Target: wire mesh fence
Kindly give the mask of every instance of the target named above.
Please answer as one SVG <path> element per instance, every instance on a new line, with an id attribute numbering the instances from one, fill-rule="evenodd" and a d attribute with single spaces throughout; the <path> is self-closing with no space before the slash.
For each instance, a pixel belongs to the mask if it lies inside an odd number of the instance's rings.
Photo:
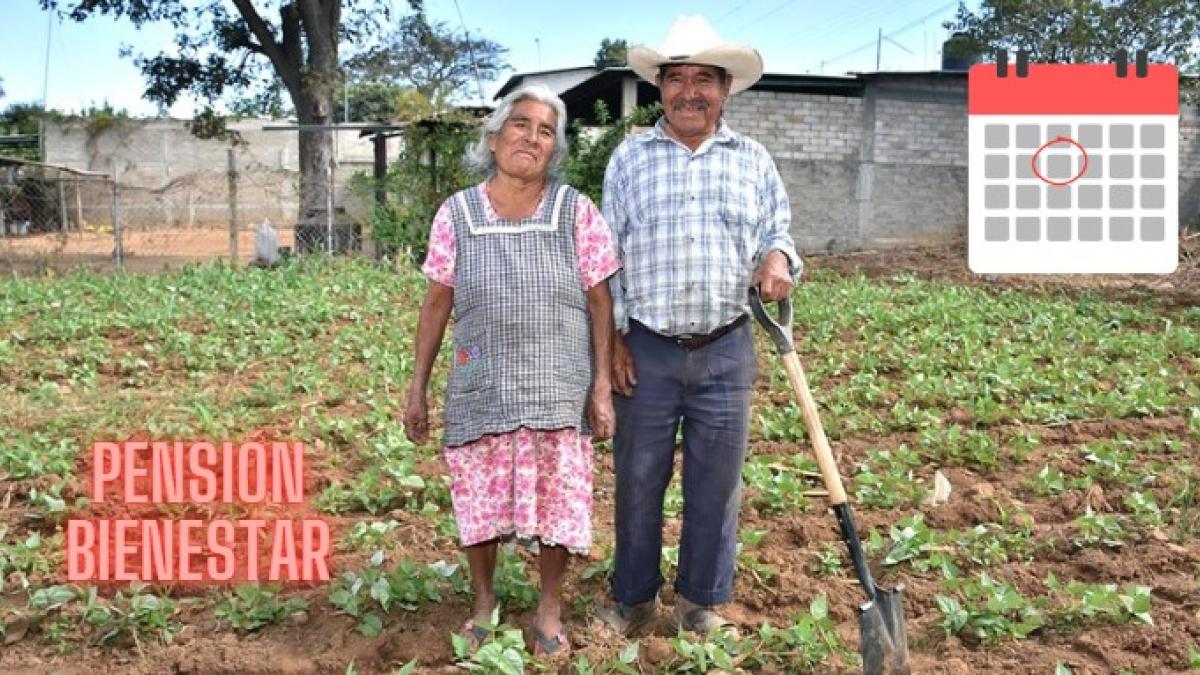
<path id="1" fill-rule="evenodd" d="M 301 213 L 302 177 L 293 159 L 264 158 L 249 148 L 228 149 L 224 162 L 179 163 L 165 169 L 126 158 L 109 158 L 110 171 L 85 171 L 61 165 L 0 157 L 0 271 L 23 271 L 48 267 L 63 269 L 83 266 L 99 270 L 123 269 L 145 271 L 219 259 L 248 263 L 254 260 L 265 239 L 258 231 L 270 231 L 272 247 L 282 255 L 326 254 L 367 255 L 375 253 L 370 238 L 371 195 L 350 189 L 348 176 L 363 169 L 361 162 L 333 163 L 323 174 L 311 178 L 333 186 L 324 204 L 309 205 L 307 212 Z"/>

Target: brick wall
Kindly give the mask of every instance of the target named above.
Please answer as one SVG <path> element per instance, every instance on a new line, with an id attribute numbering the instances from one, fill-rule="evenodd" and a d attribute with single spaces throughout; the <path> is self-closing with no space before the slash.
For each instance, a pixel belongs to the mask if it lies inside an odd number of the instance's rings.
<path id="1" fill-rule="evenodd" d="M 730 99 L 725 116 L 731 126 L 763 143 L 775 158 L 792 200 L 793 234 L 802 250 L 845 250 L 952 239 L 966 235 L 968 142 L 966 75 L 866 75 L 863 97 L 813 95 L 788 92 L 746 91 Z M 1200 110 L 1185 106 L 1180 120 L 1180 219 L 1191 223 L 1200 217 Z"/>

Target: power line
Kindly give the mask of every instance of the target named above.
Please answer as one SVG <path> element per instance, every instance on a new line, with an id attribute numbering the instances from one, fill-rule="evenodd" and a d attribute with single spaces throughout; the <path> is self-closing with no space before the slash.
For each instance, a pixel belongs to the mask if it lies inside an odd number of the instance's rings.
<path id="1" fill-rule="evenodd" d="M 747 0 L 740 3 L 730 10 L 715 19 L 714 22 L 719 24 L 722 20 L 735 14 L 742 10 L 746 5 L 750 4 L 753 0 Z"/>
<path id="2" fill-rule="evenodd" d="M 889 39 L 905 32 L 944 11 L 959 4 L 956 0 L 945 4 L 913 21 L 881 37 Z M 828 59 L 823 60 L 821 63 L 827 65 L 853 55 L 877 45 L 879 38 L 875 38 L 853 49 Z"/>
<path id="3" fill-rule="evenodd" d="M 42 105 L 44 109 L 48 107 L 47 100 L 48 93 L 49 73 L 52 39 L 52 30 L 54 15 L 54 11 L 48 11 L 48 20 L 46 38 L 46 47 L 43 76 Z"/>
<path id="4" fill-rule="evenodd" d="M 458 0 L 453 1 L 460 19 L 460 23 L 464 31 L 465 36 L 472 67 L 475 77 L 480 106 L 486 106 L 481 79 L 478 68 L 478 64 L 474 55 L 472 42 Z"/>
<path id="5" fill-rule="evenodd" d="M 784 2 L 765 13 L 748 23 L 735 30 L 732 34 L 737 34 L 743 32 L 748 28 L 777 13 L 795 1 L 793 0 L 786 0 Z"/>

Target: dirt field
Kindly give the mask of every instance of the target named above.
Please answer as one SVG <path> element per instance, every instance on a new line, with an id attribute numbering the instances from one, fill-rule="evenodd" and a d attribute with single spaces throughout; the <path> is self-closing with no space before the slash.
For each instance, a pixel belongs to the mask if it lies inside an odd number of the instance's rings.
<path id="1" fill-rule="evenodd" d="M 1007 440 L 996 465 L 917 462 L 902 481 L 925 492 L 939 468 L 953 488 L 947 503 L 934 506 L 903 500 L 895 507 L 857 508 L 860 531 L 881 533 L 884 544 L 869 553 L 884 584 L 904 582 L 913 673 L 1143 673 L 1190 672 L 1200 640 L 1200 522 L 1189 490 L 1200 490 L 1200 482 L 1171 476 L 1171 467 L 1200 460 L 1200 399 L 1159 413 L 1056 421 L 984 423 L 959 406 L 950 406 L 944 423 L 982 429 L 997 439 L 1037 438 L 1014 460 Z M 346 673 L 389 673 L 416 658 L 416 672 L 459 672 L 448 636 L 469 614 L 470 596 L 452 593 L 441 602 L 422 602 L 416 611 L 393 611 L 379 635 L 363 635 L 356 620 L 331 606 L 329 589 L 323 586 L 287 592 L 310 606 L 256 632 L 234 631 L 215 614 L 217 593 L 179 604 L 175 618 L 183 627 L 167 645 L 151 640 L 111 647 L 90 645 L 82 621 L 64 627 L 57 638 L 46 624 L 9 627 L 0 662 L 3 672 L 130 673 Z M 806 510 L 774 507 L 760 487 L 747 486 L 741 529 L 765 533 L 762 542 L 748 546 L 753 562 L 740 567 L 735 600 L 725 610 L 747 636 L 764 623 L 786 627 L 820 595 L 825 595 L 837 636 L 849 654 L 858 650 L 855 608 L 863 599 L 848 565 L 829 562 L 827 552 L 842 550 L 834 519 L 813 494 Z M 1134 620 L 1111 621 L 1085 613 L 1017 639 L 979 640 L 966 631 L 948 635 L 937 596 L 952 596 L 933 556 L 948 541 L 934 542 L 903 563 L 880 565 L 897 543 L 888 530 L 918 514 L 932 531 L 966 533 L 979 526 L 985 534 L 973 540 L 976 563 L 959 561 L 965 577 L 982 573 L 1005 582 L 1024 598 L 1064 598 L 1046 580 L 1151 587 L 1153 626 Z M 968 272 L 962 245 L 809 258 L 810 274 L 864 275 L 882 282 L 904 274 L 945 286 L 1093 298 L 1119 305 L 1154 305 L 1157 318 L 1197 328 L 1195 309 L 1200 303 L 1200 240 L 1186 240 L 1178 273 L 1164 277 L 1004 277 L 990 282 Z M 581 575 L 604 560 L 611 545 L 613 480 L 610 454 L 596 453 L 595 545 L 590 560 L 574 563 L 565 592 L 570 604 L 571 662 L 543 667 L 558 672 L 613 672 L 595 664 L 613 664 L 626 643 L 594 632 L 587 621 L 593 603 L 606 597 L 606 574 Z M 453 544 L 435 519 L 398 506 L 373 515 L 356 508 L 332 518 L 341 536 L 363 521 L 397 523 L 386 535 L 388 558 L 427 563 L 456 559 Z M 832 442 L 845 475 L 878 458 L 877 452 L 930 446 L 923 430 L 856 430 L 845 423 Z M 695 672 L 695 661 L 683 658 L 665 619 L 640 639 L 639 659 L 630 672 Z M 0 520 L 11 532 L 54 534 L 54 522 L 31 522 L 21 497 L 39 482 L 0 476 Z M 335 449 L 317 444 L 313 493 L 336 483 L 348 483 L 371 462 L 364 456 L 334 457 Z M 806 447 L 800 442 L 768 439 L 756 431 L 750 453 L 783 477 Z M 1082 514 L 1119 515 L 1128 519 L 1119 542 L 1080 544 Z M 778 377 L 759 376 L 754 415 L 791 399 Z M 353 397 L 330 401 L 312 393 L 331 419 L 369 416 L 369 406 Z M 1113 466 L 1079 451 L 1088 445 L 1137 449 Z M 1166 517 L 1159 525 L 1133 518 L 1141 512 L 1129 500 L 1151 497 Z M 362 569 L 370 550 L 339 551 L 334 562 L 338 570 Z M 852 659 L 834 651 L 813 672 L 854 672 Z M 443 472 L 436 454 L 427 454 L 414 471 L 432 482 Z M 1200 354 L 1193 353 L 1172 365 L 1197 382 Z M 62 581 L 61 569 L 29 576 L 34 588 Z M 852 377 L 820 365 L 826 391 Z M 527 607 L 502 617 L 512 626 L 528 627 L 532 614 Z M 78 255 L 104 255 L 107 244 L 98 239 L 72 250 Z M 2 607 L 16 608 L 24 599 L 11 578 Z M 777 367 L 764 341 L 760 341 L 760 371 L 767 374 Z M 678 540 L 679 518 L 668 518 L 665 544 Z M 225 233 L 213 233 L 210 256 L 228 247 Z M 273 424 L 283 430 L 302 413 L 286 412 Z M 1042 471 L 1054 466 L 1065 484 L 1059 489 Z M 666 608 L 674 601 L 668 582 L 661 597 Z M 1166 330 L 1161 324 L 1130 328 L 1151 333 Z M 801 350 L 802 360 L 817 363 L 822 355 Z M 31 419 L 10 421 L 14 428 L 38 426 Z M 230 386 L 247 391 L 255 377 Z M 131 341 L 124 348 L 134 355 L 142 348 Z M 807 478 L 805 490 L 819 490 L 817 481 Z M 165 589 L 179 599 L 189 597 L 179 589 Z M 898 402 L 884 391 L 885 408 Z M 1125 476 L 1152 477 L 1142 485 Z M 15 392 L 22 384 L 0 377 Z M 990 537 L 1002 544 L 999 551 L 988 547 Z M 848 481 L 853 498 L 860 481 Z M 762 672 L 787 672 L 769 665 Z"/>

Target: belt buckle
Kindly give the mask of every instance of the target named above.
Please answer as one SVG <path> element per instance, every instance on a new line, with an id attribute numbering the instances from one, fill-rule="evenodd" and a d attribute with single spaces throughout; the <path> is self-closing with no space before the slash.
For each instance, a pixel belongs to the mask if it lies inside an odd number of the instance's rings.
<path id="1" fill-rule="evenodd" d="M 702 337 L 695 334 L 687 334 L 683 335 L 673 336 L 673 340 L 677 346 L 686 349 L 694 349 L 693 344 L 696 340 Z"/>

